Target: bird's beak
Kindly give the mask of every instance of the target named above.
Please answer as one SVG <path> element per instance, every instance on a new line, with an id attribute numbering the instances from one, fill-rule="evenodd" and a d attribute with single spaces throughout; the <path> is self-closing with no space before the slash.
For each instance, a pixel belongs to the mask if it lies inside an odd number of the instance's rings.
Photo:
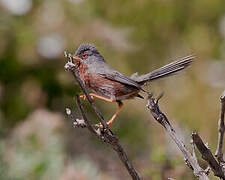
<path id="1" fill-rule="evenodd" d="M 78 61 L 82 60 L 77 56 L 74 56 L 72 57 L 75 62 Z"/>

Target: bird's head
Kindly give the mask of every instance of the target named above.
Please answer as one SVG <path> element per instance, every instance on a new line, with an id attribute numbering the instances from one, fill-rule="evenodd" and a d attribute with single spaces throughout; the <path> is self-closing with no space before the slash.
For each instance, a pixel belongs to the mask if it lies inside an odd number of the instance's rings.
<path id="1" fill-rule="evenodd" d="M 91 44 L 81 44 L 74 54 L 73 56 L 74 64 L 80 63 L 80 62 L 84 63 L 101 62 L 105 62 L 104 58 L 102 56 L 97 50 L 95 46 Z"/>

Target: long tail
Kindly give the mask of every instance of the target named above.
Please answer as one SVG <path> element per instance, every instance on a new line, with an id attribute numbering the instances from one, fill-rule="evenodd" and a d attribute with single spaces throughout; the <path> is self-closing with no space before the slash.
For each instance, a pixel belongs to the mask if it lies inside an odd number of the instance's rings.
<path id="1" fill-rule="evenodd" d="M 178 60 L 173 62 L 162 67 L 151 72 L 147 74 L 142 75 L 135 78 L 135 79 L 139 84 L 143 85 L 148 82 L 162 78 L 173 75 L 178 74 L 176 73 L 188 67 L 193 61 L 193 60 L 195 57 L 194 55 L 190 55 Z"/>

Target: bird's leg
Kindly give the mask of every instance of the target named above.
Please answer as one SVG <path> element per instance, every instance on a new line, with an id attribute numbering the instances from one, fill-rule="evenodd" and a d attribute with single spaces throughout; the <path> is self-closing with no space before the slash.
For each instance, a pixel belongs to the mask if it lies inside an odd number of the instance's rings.
<path id="1" fill-rule="evenodd" d="M 113 122 L 121 110 L 123 105 L 124 104 L 120 101 L 117 101 L 118 107 L 117 111 L 115 112 L 111 118 L 107 123 L 108 126 L 110 126 Z M 95 125 L 98 127 L 103 128 L 103 125 L 100 123 Z"/>
<path id="2" fill-rule="evenodd" d="M 121 110 L 123 106 L 123 105 L 122 101 L 116 101 L 118 105 L 118 109 L 117 110 L 113 115 L 109 121 L 108 120 L 107 124 L 109 127 L 113 122 Z M 114 100 L 107 98 L 104 97 L 93 93 L 88 94 L 90 95 L 93 100 L 94 98 L 94 97 L 104 100 L 108 102 L 115 102 Z M 103 126 L 100 122 L 100 124 L 95 125 L 99 127 L 102 128 L 103 128 Z M 85 95 L 81 95 L 80 98 L 82 98 L 86 99 L 86 96 Z"/>
<path id="3" fill-rule="evenodd" d="M 118 109 L 117 110 L 113 115 L 111 119 L 107 122 L 107 125 L 110 126 L 113 122 L 117 116 L 118 114 L 121 110 L 123 105 L 122 101 L 116 101 L 118 105 Z M 93 93 L 90 93 L 90 96 L 99 98 L 100 99 L 104 100 L 108 102 L 115 102 L 111 99 L 110 99 L 97 95 Z M 102 124 L 100 124 L 100 127 L 102 127 Z"/>
<path id="4" fill-rule="evenodd" d="M 110 126 L 113 122 L 121 110 L 123 106 L 123 105 L 122 101 L 117 101 L 118 107 L 117 111 L 116 111 L 112 117 L 107 123 L 108 126 Z"/>
<path id="5" fill-rule="evenodd" d="M 106 98 L 102 96 L 92 93 L 88 94 L 90 95 L 93 100 L 94 100 L 95 97 L 106 101 L 109 102 L 114 102 L 112 99 Z M 80 95 L 80 98 L 83 98 L 85 100 L 86 99 L 86 95 Z"/>
<path id="6" fill-rule="evenodd" d="M 106 98 L 102 96 L 92 93 L 90 93 L 90 97 L 91 95 L 94 99 L 94 97 L 104 100 L 108 102 L 114 102 L 112 99 Z"/>

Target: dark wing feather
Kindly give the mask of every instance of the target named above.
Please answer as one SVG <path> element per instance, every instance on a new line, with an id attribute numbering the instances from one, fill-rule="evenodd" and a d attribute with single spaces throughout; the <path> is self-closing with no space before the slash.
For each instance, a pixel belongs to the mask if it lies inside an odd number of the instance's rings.
<path id="1" fill-rule="evenodd" d="M 141 86 L 134 80 L 116 71 L 113 72 L 109 74 L 107 73 L 99 73 L 100 76 L 110 80 L 119 82 L 123 84 L 135 87 L 138 89 L 141 89 Z"/>

